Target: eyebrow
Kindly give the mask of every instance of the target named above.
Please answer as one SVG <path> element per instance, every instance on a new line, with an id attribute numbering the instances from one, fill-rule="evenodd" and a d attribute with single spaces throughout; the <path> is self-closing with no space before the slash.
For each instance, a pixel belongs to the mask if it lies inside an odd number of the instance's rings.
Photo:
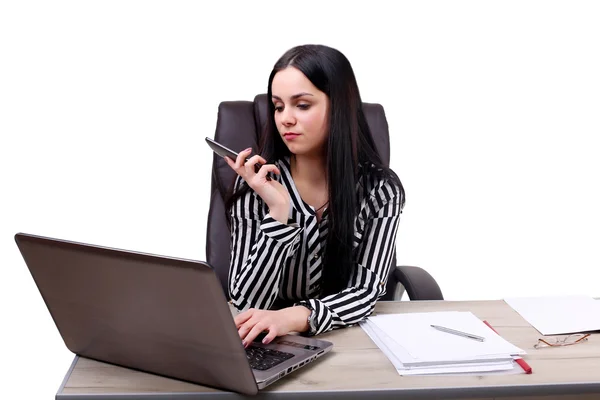
<path id="1" fill-rule="evenodd" d="M 294 100 L 300 97 L 305 96 L 313 96 L 312 94 L 305 92 L 300 92 L 302 93 L 295 94 L 291 96 L 291 99 Z M 279 96 L 273 95 L 272 94 L 272 98 L 280 101 L 282 100 Z"/>

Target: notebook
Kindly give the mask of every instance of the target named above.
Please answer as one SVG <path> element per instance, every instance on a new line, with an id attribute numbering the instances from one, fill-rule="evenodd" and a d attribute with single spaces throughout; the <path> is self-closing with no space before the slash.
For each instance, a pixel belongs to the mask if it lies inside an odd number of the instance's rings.
<path id="1" fill-rule="evenodd" d="M 268 345 L 256 342 L 244 349 L 234 323 L 233 316 L 215 271 L 205 262 L 160 256 L 26 234 L 18 232 L 14 239 L 68 350 L 80 356 L 134 369 L 208 386 L 252 395 L 286 375 L 328 353 L 333 347 L 331 342 L 298 335 L 280 336 Z"/>

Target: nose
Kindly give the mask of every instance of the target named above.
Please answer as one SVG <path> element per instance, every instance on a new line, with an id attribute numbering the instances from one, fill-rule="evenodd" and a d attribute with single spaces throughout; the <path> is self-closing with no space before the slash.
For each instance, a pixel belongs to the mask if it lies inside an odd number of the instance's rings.
<path id="1" fill-rule="evenodd" d="M 292 107 L 285 107 L 283 111 L 281 113 L 281 121 L 283 125 L 287 127 L 292 126 L 296 123 L 295 116 L 294 116 Z"/>

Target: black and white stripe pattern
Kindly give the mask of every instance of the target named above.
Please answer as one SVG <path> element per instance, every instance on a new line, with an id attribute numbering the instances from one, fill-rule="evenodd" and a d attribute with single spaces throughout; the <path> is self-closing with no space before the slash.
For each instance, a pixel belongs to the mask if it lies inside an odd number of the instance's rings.
<path id="1" fill-rule="evenodd" d="M 346 289 L 336 294 L 318 298 L 322 273 L 322 256 L 325 249 L 327 233 L 327 208 L 319 224 L 314 209 L 302 200 L 292 180 L 289 157 L 277 162 L 281 175 L 270 175 L 288 189 L 292 200 L 288 224 L 283 224 L 271 217 L 263 200 L 251 189 L 232 208 L 232 235 L 231 262 L 229 274 L 229 291 L 232 302 L 240 311 L 250 308 L 269 309 L 276 300 L 280 300 L 308 306 L 316 311 L 316 328 L 308 334 L 317 334 L 333 329 L 357 323 L 371 314 L 378 298 L 385 294 L 385 286 L 394 250 L 401 209 L 401 194 L 398 187 L 373 175 L 363 174 L 357 188 L 357 197 L 359 212 L 355 220 L 354 242 L 355 268 Z M 237 191 L 243 181 L 239 176 L 234 187 Z"/>

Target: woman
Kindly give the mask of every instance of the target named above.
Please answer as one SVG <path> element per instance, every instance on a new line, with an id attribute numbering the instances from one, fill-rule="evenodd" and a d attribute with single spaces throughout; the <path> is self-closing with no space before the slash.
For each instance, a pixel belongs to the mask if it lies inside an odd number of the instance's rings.
<path id="1" fill-rule="evenodd" d="M 244 162 L 253 150 L 245 149 L 234 161 L 226 157 L 226 162 L 238 175 L 227 203 L 232 235 L 232 248 L 229 284 L 231 301 L 241 313 L 236 316 L 235 322 L 245 347 L 264 331 L 263 343 L 268 343 L 278 336 L 293 332 L 315 335 L 333 329 L 355 324 L 370 315 L 378 299 L 383 295 L 393 255 L 400 213 L 404 205 L 404 192 L 401 182 L 393 171 L 385 167 L 373 141 L 362 107 L 362 102 L 351 65 L 342 52 L 319 44 L 293 47 L 277 61 L 268 81 L 268 122 L 258 154 Z"/>

